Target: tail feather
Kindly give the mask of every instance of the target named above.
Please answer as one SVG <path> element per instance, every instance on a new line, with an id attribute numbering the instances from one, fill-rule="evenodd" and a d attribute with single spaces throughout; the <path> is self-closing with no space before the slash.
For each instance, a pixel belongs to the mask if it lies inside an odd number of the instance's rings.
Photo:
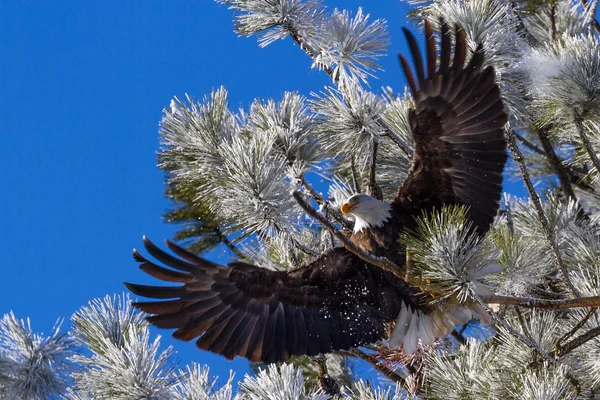
<path id="1" fill-rule="evenodd" d="M 414 310 L 402 303 L 402 308 L 388 342 L 390 348 L 399 348 L 402 346 L 405 353 L 410 354 L 414 353 L 417 349 L 419 342 L 425 345 L 430 345 L 434 343 L 436 339 L 444 336 L 453 330 L 457 326 L 464 325 L 472 320 L 478 320 L 482 323 L 487 324 L 491 324 L 491 317 L 489 313 L 477 303 L 474 302 L 467 305 L 461 305 L 451 309 L 440 307 L 436 309 L 430 314 L 426 314 L 420 311 Z"/>

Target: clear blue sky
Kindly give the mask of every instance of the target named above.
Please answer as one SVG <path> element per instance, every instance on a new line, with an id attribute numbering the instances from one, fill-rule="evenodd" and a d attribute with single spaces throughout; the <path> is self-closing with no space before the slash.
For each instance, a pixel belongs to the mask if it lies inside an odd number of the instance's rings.
<path id="1" fill-rule="evenodd" d="M 247 107 L 255 97 L 279 99 L 283 92 L 297 90 L 304 94 L 320 90 L 329 82 L 324 73 L 311 70 L 308 57 L 288 39 L 260 50 L 254 38 L 239 38 L 233 31 L 232 12 L 208 0 L 169 2 L 152 1 L 104 2 L 3 0 L 0 4 L 0 126 L 1 137 L 0 172 L 3 193 L 0 197 L 0 261 L 3 283 L 0 293 L 0 315 L 13 310 L 18 318 L 31 318 L 35 330 L 47 333 L 58 317 L 68 319 L 73 312 L 93 298 L 124 291 L 122 281 L 145 282 L 131 257 L 132 247 L 140 247 L 143 233 L 156 242 L 172 237 L 175 229 L 160 218 L 170 205 L 163 194 L 163 176 L 156 168 L 158 128 L 162 110 L 175 95 L 181 98 L 187 93 L 198 98 L 223 84 L 230 92 L 231 108 Z M 395 0 L 362 1 L 332 0 L 325 4 L 355 11 L 360 4 L 373 18 L 387 18 L 392 38 L 389 56 L 382 61 L 386 70 L 371 84 L 374 89 L 387 84 L 401 92 L 404 84 L 394 53 L 406 50 L 400 28 L 405 25 L 406 7 Z M 231 362 L 195 348 L 194 344 L 171 341 L 169 332 L 163 331 L 164 343 L 175 346 L 183 363 L 193 360 L 210 365 L 213 373 L 225 378 L 232 367 L 240 379 L 248 367 L 244 359 Z"/>

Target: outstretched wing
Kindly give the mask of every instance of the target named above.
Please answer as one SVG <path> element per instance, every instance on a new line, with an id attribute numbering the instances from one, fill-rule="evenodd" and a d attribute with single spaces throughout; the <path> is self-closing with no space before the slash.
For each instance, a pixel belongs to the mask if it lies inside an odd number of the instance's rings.
<path id="1" fill-rule="evenodd" d="M 483 68 L 484 53 L 480 44 L 465 68 L 466 51 L 465 32 L 457 27 L 455 32 L 456 42 L 452 65 L 450 65 L 451 51 L 451 40 L 447 24 L 441 23 L 441 48 L 439 65 L 436 70 L 437 57 L 434 34 L 429 23 L 425 21 L 427 65 L 427 78 L 416 40 L 408 30 L 404 30 L 414 62 L 417 80 L 413 74 L 406 59 L 399 54 L 400 61 L 414 97 L 415 106 L 408 114 L 413 135 L 415 151 L 411 170 L 400 188 L 395 202 L 412 208 L 415 214 L 420 212 L 414 205 L 422 208 L 447 204 L 464 204 L 469 206 L 470 218 L 477 230 L 483 233 L 487 231 L 497 212 L 502 189 L 503 169 L 507 158 L 503 127 L 508 120 L 495 79 L 495 72 L 491 66 Z"/>
<path id="2" fill-rule="evenodd" d="M 250 264 L 235 262 L 224 267 L 201 258 L 167 241 L 167 245 L 178 257 L 166 253 L 144 238 L 144 244 L 148 252 L 158 260 L 173 269 L 167 269 L 147 260 L 134 250 L 134 258 L 141 263 L 140 268 L 149 274 L 164 281 L 182 283 L 178 286 L 164 287 L 125 284 L 134 294 L 150 298 L 171 300 L 133 303 L 137 308 L 150 314 L 148 321 L 161 328 L 176 329 L 172 336 L 187 341 L 198 338 L 196 343 L 199 348 L 221 354 L 230 359 L 240 355 L 252 361 L 275 362 L 287 360 L 291 355 L 313 355 L 360 346 L 380 340 L 384 335 L 385 322 L 394 321 L 404 304 L 414 310 L 423 309 L 422 294 L 394 275 L 367 264 L 343 248 L 336 248 L 324 253 L 310 264 L 288 272 L 267 270 Z"/>

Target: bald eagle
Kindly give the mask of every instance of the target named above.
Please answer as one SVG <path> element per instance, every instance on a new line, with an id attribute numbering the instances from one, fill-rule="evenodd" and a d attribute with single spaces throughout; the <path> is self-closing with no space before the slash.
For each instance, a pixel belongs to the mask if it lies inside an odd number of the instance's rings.
<path id="1" fill-rule="evenodd" d="M 176 286 L 148 286 L 126 283 L 129 290 L 137 295 L 159 300 L 134 303 L 135 307 L 149 314 L 148 321 L 161 328 L 175 329 L 173 336 L 184 341 L 196 340 L 197 347 L 222 355 L 229 359 L 239 356 L 257 362 L 279 362 L 298 355 L 314 355 L 361 346 L 388 338 L 387 325 L 397 321 L 389 342 L 409 353 L 415 350 L 419 341 L 427 344 L 473 318 L 486 318 L 486 313 L 475 304 L 442 311 L 429 303 L 427 294 L 395 275 L 365 261 L 343 247 L 331 248 L 306 265 L 287 271 L 273 271 L 243 262 L 235 262 L 222 266 L 202 258 L 168 241 L 167 246 L 175 255 L 165 252 L 144 238 L 144 245 L 148 253 L 170 269 L 149 261 L 134 249 L 134 257 L 144 272 L 163 281 L 180 283 Z M 503 127 L 508 120 L 492 66 L 483 67 L 484 53 L 480 44 L 465 66 L 467 49 L 464 31 L 456 26 L 453 58 L 450 32 L 446 24 L 441 23 L 441 49 L 438 62 L 435 38 L 430 24 L 425 20 L 426 62 L 425 71 L 416 40 L 408 30 L 403 29 L 413 58 L 416 79 L 404 56 L 398 56 L 414 98 L 414 106 L 408 116 L 414 142 L 413 162 L 407 177 L 390 203 L 362 194 L 351 196 L 341 207 L 341 212 L 354 216 L 355 224 L 351 239 L 357 246 L 378 256 L 384 256 L 404 268 L 407 252 L 397 240 L 402 229 L 415 227 L 415 219 L 424 212 L 455 204 L 468 206 L 468 219 L 480 235 L 487 231 L 497 212 L 502 188 L 502 173 L 507 158 Z"/>

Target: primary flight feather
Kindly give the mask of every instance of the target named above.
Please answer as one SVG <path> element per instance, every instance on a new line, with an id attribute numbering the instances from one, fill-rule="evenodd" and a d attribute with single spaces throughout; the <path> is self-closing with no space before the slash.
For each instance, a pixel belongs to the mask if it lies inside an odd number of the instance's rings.
<path id="1" fill-rule="evenodd" d="M 394 275 L 368 263 L 342 247 L 328 250 L 307 265 L 288 271 L 273 271 L 242 262 L 232 262 L 225 267 L 206 260 L 168 241 L 167 245 L 176 256 L 163 251 L 144 238 L 144 245 L 149 254 L 169 269 L 147 259 L 134 250 L 134 257 L 146 273 L 164 281 L 179 283 L 175 286 L 146 286 L 126 283 L 134 294 L 158 300 L 133 303 L 137 308 L 150 314 L 148 321 L 161 328 L 174 329 L 173 337 L 186 341 L 195 340 L 198 347 L 231 358 L 242 356 L 252 361 L 271 362 L 284 361 L 295 355 L 312 355 L 353 348 L 387 338 L 386 324 L 397 321 L 389 341 L 391 346 L 403 346 L 407 353 L 414 352 L 419 342 L 429 344 L 458 325 L 475 318 L 487 320 L 489 316 L 476 304 L 459 306 L 449 310 L 429 304 L 427 294 Z M 441 23 L 441 49 L 438 63 L 434 36 L 430 24 L 425 20 L 426 66 L 422 61 L 416 40 L 409 31 L 404 30 L 415 67 L 416 79 L 405 57 L 400 55 L 400 61 L 414 98 L 414 108 L 409 111 L 409 121 L 413 136 L 414 150 L 412 165 L 394 200 L 388 203 L 363 194 L 351 196 L 341 207 L 342 213 L 355 216 L 355 225 L 351 240 L 360 247 L 378 256 L 385 256 L 401 267 L 406 264 L 406 251 L 398 241 L 401 230 L 415 228 L 415 218 L 427 211 L 454 204 L 468 206 L 468 217 L 477 233 L 487 232 L 497 212 L 502 188 L 502 172 L 507 158 L 503 127 L 508 120 L 492 67 L 483 67 L 484 53 L 480 45 L 465 66 L 467 51 L 464 31 L 456 27 L 453 56 L 450 32 L 446 24 Z"/>

